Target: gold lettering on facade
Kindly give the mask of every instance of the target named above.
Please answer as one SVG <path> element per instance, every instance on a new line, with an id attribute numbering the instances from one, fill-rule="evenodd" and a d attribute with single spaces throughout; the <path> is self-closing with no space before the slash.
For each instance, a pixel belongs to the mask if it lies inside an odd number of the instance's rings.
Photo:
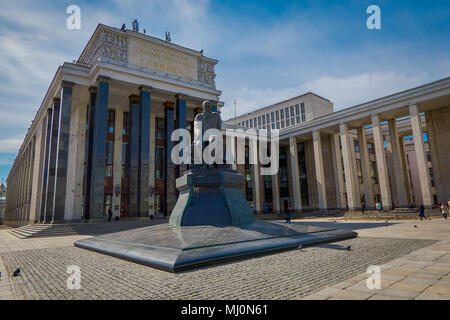
<path id="1" fill-rule="evenodd" d="M 135 39 L 130 39 L 129 44 L 129 63 L 163 72 L 174 74 L 191 79 L 198 80 L 198 73 L 197 58 L 188 54 L 157 44 Z"/>

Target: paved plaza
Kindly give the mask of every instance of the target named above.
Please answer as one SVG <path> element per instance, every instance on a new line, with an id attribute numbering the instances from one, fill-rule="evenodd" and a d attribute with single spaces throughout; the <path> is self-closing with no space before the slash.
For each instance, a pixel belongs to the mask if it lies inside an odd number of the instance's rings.
<path id="1" fill-rule="evenodd" d="M 6 228 L 0 228 L 0 269 L 2 276 L 0 283 L 0 299 L 284 299 L 450 299 L 450 221 L 441 218 L 430 220 L 389 221 L 387 225 L 384 221 L 325 219 L 296 220 L 292 223 L 356 230 L 359 234 L 358 238 L 334 243 L 277 253 L 173 274 L 74 247 L 74 241 L 92 236 L 85 229 L 82 235 L 74 235 L 20 239 L 10 234 Z M 367 267 L 372 265 L 381 266 L 381 289 L 367 289 Z M 70 275 L 66 269 L 72 265 L 79 266 L 81 273 L 81 290 L 68 290 L 66 282 Z M 12 277 L 13 270 L 20 267 L 22 276 Z M 351 251 L 344 250 L 350 245 Z"/>

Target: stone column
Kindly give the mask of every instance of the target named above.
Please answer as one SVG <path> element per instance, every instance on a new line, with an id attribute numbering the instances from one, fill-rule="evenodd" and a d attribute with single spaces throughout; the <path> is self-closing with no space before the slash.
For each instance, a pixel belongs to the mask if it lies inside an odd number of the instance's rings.
<path id="1" fill-rule="evenodd" d="M 104 202 L 104 190 L 106 167 L 105 169 L 106 159 L 107 118 L 108 117 L 109 93 L 109 83 L 110 79 L 102 76 L 99 76 L 97 80 L 98 82 L 94 108 L 90 127 L 92 127 L 92 148 L 92 155 L 90 184 L 89 209 L 88 216 L 90 220 L 103 220 Z"/>
<path id="2" fill-rule="evenodd" d="M 155 113 L 151 111 L 150 118 L 150 143 L 149 141 L 150 147 L 150 161 L 149 180 L 149 184 L 153 189 L 153 193 L 149 193 L 149 202 L 152 203 L 152 207 L 150 209 L 150 214 L 156 215 L 157 211 L 155 207 L 155 197 L 154 193 L 155 187 L 155 142 L 156 134 L 155 130 L 156 126 L 156 120 Z"/>
<path id="3" fill-rule="evenodd" d="M 171 152 L 174 144 L 171 140 L 171 136 L 174 129 L 174 103 L 168 101 L 164 103 L 165 123 L 166 136 L 165 153 L 165 160 L 164 175 L 165 204 L 165 208 L 164 212 L 165 216 L 170 214 L 176 202 L 175 174 L 175 166 L 171 159 Z"/>
<path id="4" fill-rule="evenodd" d="M 343 170 L 342 155 L 340 147 L 340 140 L 339 133 L 336 133 L 331 136 L 331 141 L 332 147 L 331 145 L 332 158 L 335 175 L 334 176 L 336 193 L 337 205 L 338 208 L 346 208 L 345 191 L 345 185 L 343 175 L 344 175 Z"/>
<path id="5" fill-rule="evenodd" d="M 49 223 L 48 222 L 52 221 L 53 215 L 53 207 L 55 175 L 56 160 L 57 146 L 58 128 L 60 109 L 60 102 L 58 98 L 53 99 L 54 104 L 52 113 L 51 128 L 51 133 L 49 143 L 48 163 L 47 174 L 45 206 L 45 212 L 43 222 Z"/>
<path id="6" fill-rule="evenodd" d="M 262 212 L 261 204 L 260 183 L 260 179 L 259 164 L 257 163 L 255 164 L 251 164 L 252 172 L 252 176 L 253 196 L 253 209 L 256 214 L 261 214 Z"/>
<path id="7" fill-rule="evenodd" d="M 347 196 L 348 208 L 351 212 L 360 209 L 360 199 L 359 192 L 355 184 L 355 179 L 356 173 L 354 169 L 353 163 L 355 160 L 352 156 L 351 146 L 350 141 L 350 137 L 347 124 L 340 124 L 340 128 L 342 151 L 345 177 L 345 181 Z"/>
<path id="8" fill-rule="evenodd" d="M 122 164 L 123 131 L 123 114 L 124 112 L 122 108 L 118 107 L 115 110 L 115 131 L 114 144 L 113 167 L 113 186 L 112 206 L 113 214 L 120 217 L 121 208 L 119 207 L 121 206 L 122 168 L 123 162 Z M 119 186 L 121 191 L 119 194 L 116 194 L 116 186 Z M 115 205 L 118 204 L 118 208 L 116 211 Z"/>
<path id="9" fill-rule="evenodd" d="M 44 129 L 43 144 L 43 160 L 41 178 L 40 206 L 39 211 L 39 223 L 45 223 L 45 209 L 46 199 L 47 183 L 47 179 L 49 159 L 49 153 L 50 147 L 49 149 L 50 140 L 52 125 L 52 109 L 48 107 L 47 111 L 47 115 L 44 119 L 43 125 Z"/>
<path id="10" fill-rule="evenodd" d="M 290 137 L 289 139 L 290 149 L 289 147 L 291 166 L 292 187 L 293 195 L 293 200 L 294 208 L 291 208 L 295 211 L 298 211 L 302 209 L 301 199 L 300 184 L 299 170 L 298 161 L 298 150 L 296 137 Z"/>
<path id="11" fill-rule="evenodd" d="M 65 81 L 62 80 L 60 96 L 60 114 L 58 127 L 59 127 L 57 139 L 57 145 L 55 179 L 53 199 L 53 212 L 52 223 L 63 222 L 64 218 L 65 208 L 67 176 L 68 155 L 70 131 L 70 125 L 72 101 L 72 90 L 74 83 Z"/>
<path id="12" fill-rule="evenodd" d="M 140 212 L 139 189 L 139 180 L 140 146 L 140 104 L 140 97 L 136 95 L 130 95 L 129 100 L 130 129 L 129 140 L 129 174 L 128 217 L 138 217 Z"/>
<path id="13" fill-rule="evenodd" d="M 414 141 L 415 151 L 417 159 L 417 164 L 419 175 L 420 185 L 422 193 L 422 204 L 427 208 L 431 208 L 433 204 L 433 199 L 432 194 L 431 183 L 428 166 L 423 135 L 423 132 L 421 124 L 420 113 L 418 106 L 413 104 L 409 106 L 409 108 L 411 119 L 411 124 L 414 137 Z"/>
<path id="14" fill-rule="evenodd" d="M 381 118 L 377 115 L 373 115 L 372 118 L 374 142 L 378 172 L 380 191 L 381 195 L 382 205 L 384 209 L 391 209 L 392 203 L 391 196 L 386 159 L 383 136 L 381 126 Z"/>
<path id="15" fill-rule="evenodd" d="M 150 153 L 150 121 L 151 99 L 150 87 L 140 86 L 140 108 L 139 112 L 140 128 L 140 137 L 139 141 L 140 145 L 139 152 L 140 157 L 139 162 L 139 217 L 148 217 L 149 197 Z"/>
<path id="16" fill-rule="evenodd" d="M 39 222 L 40 216 L 41 182 L 41 176 L 43 171 L 44 148 L 45 144 L 46 124 L 46 117 L 43 117 L 40 122 L 36 130 L 34 156 L 35 158 L 33 170 L 32 183 L 32 191 L 30 211 L 30 222 L 35 223 Z"/>
<path id="17" fill-rule="evenodd" d="M 319 131 L 312 131 L 313 141 L 313 145 L 315 165 L 316 178 L 316 182 L 318 195 L 318 204 L 320 209 L 327 209 L 327 201 L 326 192 L 325 179 L 323 163 L 323 158 L 321 138 Z"/>
<path id="18" fill-rule="evenodd" d="M 281 212 L 280 206 L 281 208 L 280 201 L 280 192 L 279 179 L 279 175 L 277 171 L 277 174 L 273 175 L 272 178 L 272 197 L 273 213 L 278 214 Z"/>
<path id="19" fill-rule="evenodd" d="M 404 207 L 408 204 L 405 184 L 406 184 L 405 178 L 403 172 L 403 165 L 404 167 L 403 159 L 401 154 L 402 150 L 401 151 L 402 146 L 400 146 L 398 132 L 395 119 L 389 119 L 388 122 L 390 139 L 392 151 L 392 157 L 394 177 L 396 192 L 397 197 L 395 205 L 397 206 Z"/>
<path id="20" fill-rule="evenodd" d="M 365 200 L 366 209 L 375 209 L 373 186 L 372 179 L 370 173 L 370 162 L 367 141 L 364 127 L 357 128 L 359 146 L 361 167 L 363 180 Z"/>
<path id="21" fill-rule="evenodd" d="M 178 93 L 175 97 L 176 99 L 175 108 L 176 118 L 175 129 L 186 129 L 186 99 L 183 95 L 179 94 Z M 175 168 L 175 178 L 182 176 L 185 170 L 186 166 L 187 165 L 184 164 L 180 165 L 176 165 Z M 182 141 L 182 137 L 180 137 L 179 143 L 183 142 Z"/>

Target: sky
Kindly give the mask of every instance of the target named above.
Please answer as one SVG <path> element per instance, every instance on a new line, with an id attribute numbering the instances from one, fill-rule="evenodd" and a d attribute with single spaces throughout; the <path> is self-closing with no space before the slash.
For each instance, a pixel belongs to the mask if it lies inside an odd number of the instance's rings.
<path id="1" fill-rule="evenodd" d="M 0 178 L 6 178 L 19 148 L 58 67 L 66 61 L 77 59 L 99 22 L 119 28 L 124 23 L 131 29 L 131 21 L 136 18 L 149 35 L 164 39 L 164 31 L 170 31 L 172 42 L 197 50 L 204 50 L 204 55 L 219 60 L 216 70 L 216 88 L 222 91 L 221 100 L 226 102 L 221 114 L 224 120 L 234 116 L 234 99 L 238 115 L 311 91 L 332 101 L 336 111 L 429 82 L 450 76 L 450 1 L 423 1 L 405 0 L 385 1 L 281 0 L 275 1 L 263 0 L 247 1 L 225 0 L 109 0 L 105 1 L 53 0 L 48 1 L 26 0 L 2 1 L 0 8 Z M 81 29 L 68 30 L 66 7 L 74 4 L 81 8 Z M 369 30 L 365 23 L 370 14 L 366 12 L 369 5 L 379 5 L 381 13 L 381 29 Z"/>

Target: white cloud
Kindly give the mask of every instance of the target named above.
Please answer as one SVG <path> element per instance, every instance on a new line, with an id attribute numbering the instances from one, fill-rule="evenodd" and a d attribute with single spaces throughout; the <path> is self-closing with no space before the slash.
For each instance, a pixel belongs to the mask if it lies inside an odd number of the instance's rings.
<path id="1" fill-rule="evenodd" d="M 25 136 L 25 134 L 17 136 L 0 140 L 0 153 L 17 153 L 22 143 Z"/>

